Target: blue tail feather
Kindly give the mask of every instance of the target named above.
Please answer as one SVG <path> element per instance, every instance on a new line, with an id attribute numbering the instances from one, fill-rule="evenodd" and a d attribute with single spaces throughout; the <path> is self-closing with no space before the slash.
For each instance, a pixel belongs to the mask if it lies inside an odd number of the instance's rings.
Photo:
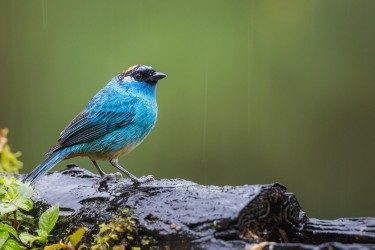
<path id="1" fill-rule="evenodd" d="M 40 164 L 30 173 L 23 179 L 23 182 L 28 182 L 32 183 L 37 182 L 35 181 L 46 173 L 46 172 L 52 168 L 66 157 L 69 153 L 67 149 L 63 149 L 53 153 L 50 155 Z"/>

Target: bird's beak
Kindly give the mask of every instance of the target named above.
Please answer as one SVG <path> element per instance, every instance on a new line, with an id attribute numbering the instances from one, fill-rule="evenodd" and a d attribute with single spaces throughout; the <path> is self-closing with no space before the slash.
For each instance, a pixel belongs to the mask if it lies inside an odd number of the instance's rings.
<path id="1" fill-rule="evenodd" d="M 165 78 L 167 75 L 163 73 L 157 72 L 156 72 L 145 81 L 147 82 L 156 82 L 161 79 Z"/>

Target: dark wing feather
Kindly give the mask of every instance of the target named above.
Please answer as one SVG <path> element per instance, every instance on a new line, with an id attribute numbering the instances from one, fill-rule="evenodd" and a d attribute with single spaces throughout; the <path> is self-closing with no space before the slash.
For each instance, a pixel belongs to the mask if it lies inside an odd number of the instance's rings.
<path id="1" fill-rule="evenodd" d="M 103 112 L 103 107 L 100 111 L 96 111 L 97 108 L 91 107 L 93 108 L 87 109 L 87 108 L 77 115 L 65 129 L 61 133 L 57 144 L 49 150 L 48 155 L 51 154 L 57 150 L 65 147 L 88 142 L 99 138 L 116 129 L 131 123 L 135 115 L 135 105 L 126 105 L 127 103 L 124 105 L 120 105 L 107 106 Z"/>

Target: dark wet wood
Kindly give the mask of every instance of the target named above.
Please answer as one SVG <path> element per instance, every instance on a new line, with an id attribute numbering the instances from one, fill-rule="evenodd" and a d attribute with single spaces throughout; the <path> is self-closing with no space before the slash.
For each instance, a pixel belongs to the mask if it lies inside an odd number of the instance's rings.
<path id="1" fill-rule="evenodd" d="M 151 235 L 158 241 L 161 250 L 167 246 L 171 249 L 294 249 L 375 249 L 375 218 L 359 218 L 332 220 L 320 220 L 307 217 L 300 207 L 294 195 L 287 192 L 285 187 L 279 184 L 234 186 L 205 186 L 179 179 L 165 180 L 158 180 L 137 186 L 132 185 L 131 181 L 127 179 L 112 179 L 105 182 L 98 183 L 99 176 L 82 169 L 74 167 L 67 170 L 53 173 L 40 179 L 36 184 L 36 193 L 35 197 L 42 205 L 60 203 L 63 219 L 53 232 L 54 235 L 59 235 L 55 240 L 68 230 L 78 226 L 85 226 L 89 228 L 88 236 L 95 234 L 98 229 L 98 224 L 109 221 L 112 217 L 124 208 L 128 208 L 139 224 L 139 233 Z M 86 237 L 86 245 L 90 245 L 92 238 Z"/>
<path id="2" fill-rule="evenodd" d="M 329 241 L 335 241 L 347 243 L 357 242 L 358 243 L 375 243 L 375 218 L 345 218 L 334 220 L 322 220 L 311 218 L 307 220 L 302 229 L 296 232 L 296 240 L 301 241 L 308 243 L 323 243 Z"/>

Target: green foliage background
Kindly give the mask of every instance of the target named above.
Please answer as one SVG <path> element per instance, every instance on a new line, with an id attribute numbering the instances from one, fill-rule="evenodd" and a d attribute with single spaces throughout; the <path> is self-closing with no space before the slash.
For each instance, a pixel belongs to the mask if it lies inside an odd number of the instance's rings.
<path id="1" fill-rule="evenodd" d="M 312 217 L 330 218 L 360 216 L 375 216 L 375 201 L 371 195 L 375 188 L 374 176 L 375 172 L 375 70 L 375 0 L 268 0 L 154 1 L 150 0 L 128 1 L 38 1 L 0 0 L 0 127 L 10 127 L 9 143 L 13 149 L 23 153 L 24 171 L 29 171 L 43 159 L 43 155 L 56 141 L 61 130 L 85 106 L 89 99 L 115 75 L 133 64 L 146 64 L 168 74 L 168 78 L 160 82 L 158 90 L 159 115 L 156 127 L 147 140 L 134 152 L 121 159 L 121 163 L 138 176 L 152 174 L 157 178 L 184 178 L 204 184 L 233 185 L 278 182 L 285 184 L 297 197 L 305 211 Z M 94 171 L 92 164 L 86 158 L 69 160 Z M 114 171 L 106 163 L 102 163 L 107 171 Z M 60 169 L 68 162 L 62 162 Z"/>

